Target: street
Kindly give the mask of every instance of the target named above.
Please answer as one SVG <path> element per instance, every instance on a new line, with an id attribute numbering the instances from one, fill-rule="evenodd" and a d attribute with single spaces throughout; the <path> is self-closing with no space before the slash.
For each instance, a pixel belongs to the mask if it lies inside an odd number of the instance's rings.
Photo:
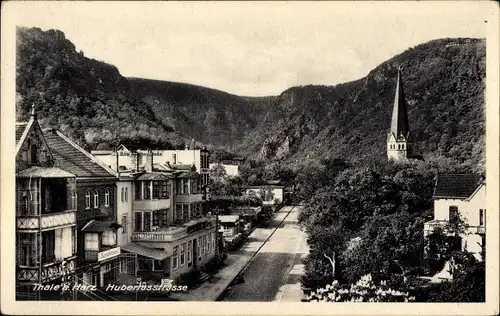
<path id="1" fill-rule="evenodd" d="M 299 302 L 302 294 L 299 279 L 302 272 L 301 259 L 308 251 L 305 234 L 300 230 L 297 219 L 301 206 L 286 206 L 276 213 L 274 218 L 268 225 L 268 229 L 278 228 L 262 246 L 242 272 L 243 282 L 238 284 L 231 285 L 222 296 L 222 301 L 294 301 Z M 252 247 L 252 239 L 239 251 L 251 251 Z M 258 235 L 251 238 L 261 242 Z M 263 234 L 263 238 L 268 237 Z"/>

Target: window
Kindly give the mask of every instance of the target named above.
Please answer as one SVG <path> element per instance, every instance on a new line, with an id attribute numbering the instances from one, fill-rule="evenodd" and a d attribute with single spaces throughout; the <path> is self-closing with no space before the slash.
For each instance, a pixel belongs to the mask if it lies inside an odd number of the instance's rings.
<path id="1" fill-rule="evenodd" d="M 212 234 L 212 247 L 215 252 L 216 246 L 216 233 L 212 233 L 211 236 Z"/>
<path id="2" fill-rule="evenodd" d="M 86 233 L 85 236 L 85 250 L 92 250 L 96 251 L 99 250 L 99 243 L 98 234 L 96 233 Z"/>
<path id="3" fill-rule="evenodd" d="M 125 187 L 125 202 L 129 201 L 128 200 L 128 189 L 129 188 Z"/>
<path id="4" fill-rule="evenodd" d="M 175 215 L 174 213 L 175 217 L 174 215 L 174 221 L 180 221 L 182 218 L 182 204 L 176 204 Z"/>
<path id="5" fill-rule="evenodd" d="M 459 219 L 458 207 L 456 206 L 450 206 L 449 209 L 449 221 L 453 223 L 456 223 Z"/>
<path id="6" fill-rule="evenodd" d="M 200 239 L 202 244 L 202 250 L 201 248 L 202 253 L 200 254 L 204 255 L 205 254 L 206 246 L 206 236 L 202 236 Z"/>
<path id="7" fill-rule="evenodd" d="M 479 224 L 480 226 L 484 226 L 485 224 L 485 211 L 487 210 L 483 209 L 480 209 L 479 212 Z"/>
<path id="8" fill-rule="evenodd" d="M 122 234 L 126 234 L 127 232 L 127 215 L 123 215 L 121 220 L 121 224 L 123 228 L 122 233 Z"/>
<path id="9" fill-rule="evenodd" d="M 124 202 L 125 200 L 124 196 L 125 188 L 121 188 L 121 202 Z"/>
<path id="10" fill-rule="evenodd" d="M 153 199 L 157 199 L 160 198 L 160 182 L 158 181 L 153 181 Z"/>
<path id="11" fill-rule="evenodd" d="M 197 179 L 191 179 L 190 184 L 191 190 L 191 194 L 198 194 L 198 189 L 197 182 L 196 184 Z"/>
<path id="12" fill-rule="evenodd" d="M 18 256 L 18 264 L 22 266 L 35 266 L 37 263 L 37 241 L 36 243 L 37 238 L 35 233 L 19 233 L 18 246 L 19 251 L 17 252 Z"/>
<path id="13" fill-rule="evenodd" d="M 189 221 L 189 204 L 182 204 L 183 207 L 182 216 L 183 221 Z"/>
<path id="14" fill-rule="evenodd" d="M 99 206 L 99 195 L 97 189 L 94 193 L 94 208 L 98 208 Z"/>
<path id="15" fill-rule="evenodd" d="M 164 260 L 153 260 L 153 271 L 163 271 L 164 269 Z"/>
<path id="16" fill-rule="evenodd" d="M 146 181 L 148 182 L 143 182 L 144 184 L 144 199 L 151 199 L 151 181 Z"/>
<path id="17" fill-rule="evenodd" d="M 162 181 L 161 184 L 160 198 L 169 198 L 169 188 L 168 181 Z"/>
<path id="18" fill-rule="evenodd" d="M 105 206 L 108 207 L 110 206 L 110 194 L 109 189 L 106 189 L 105 192 Z"/>
<path id="19" fill-rule="evenodd" d="M 180 266 L 183 266 L 185 263 L 185 257 L 186 247 L 186 243 L 185 243 L 181 245 L 180 258 Z"/>
<path id="20" fill-rule="evenodd" d="M 182 179 L 182 183 L 183 187 L 182 194 L 186 195 L 189 194 L 189 179 Z"/>
<path id="21" fill-rule="evenodd" d="M 135 199 L 137 200 L 141 200 L 142 198 L 142 182 L 137 182 L 135 185 Z"/>
<path id="22" fill-rule="evenodd" d="M 109 229 L 102 233 L 102 245 L 107 246 L 113 246 L 117 244 L 115 230 Z"/>
<path id="23" fill-rule="evenodd" d="M 212 237 L 210 233 L 208 236 L 207 234 L 207 253 L 210 253 L 211 249 L 211 237 Z"/>
<path id="24" fill-rule="evenodd" d="M 200 236 L 197 240 L 197 249 L 198 261 L 202 260 L 201 259 L 201 254 L 202 256 L 201 249 L 202 239 Z"/>
<path id="25" fill-rule="evenodd" d="M 37 164 L 38 162 L 38 149 L 36 145 L 34 144 L 32 144 L 30 150 L 31 160 L 31 164 Z"/>
<path id="26" fill-rule="evenodd" d="M 172 263 L 172 267 L 174 270 L 177 269 L 178 265 L 178 250 L 179 246 L 175 246 L 173 249 Z"/>
<path id="27" fill-rule="evenodd" d="M 77 209 L 77 194 L 78 193 L 74 192 L 72 194 L 72 207 L 73 209 Z"/>
<path id="28" fill-rule="evenodd" d="M 142 212 L 135 212 L 134 226 L 134 230 L 137 231 L 142 231 Z"/>
<path id="29" fill-rule="evenodd" d="M 84 208 L 89 209 L 91 206 L 91 195 L 90 191 L 87 191 L 85 197 L 86 203 L 86 207 Z"/>
<path id="30" fill-rule="evenodd" d="M 187 247 L 187 258 L 188 266 L 190 265 L 188 264 L 192 262 L 192 245 L 193 241 L 191 239 L 189 242 L 188 240 Z"/>
<path id="31" fill-rule="evenodd" d="M 143 226 L 144 224 L 143 230 L 146 231 L 151 231 L 151 227 L 152 219 L 151 212 L 143 212 Z"/>

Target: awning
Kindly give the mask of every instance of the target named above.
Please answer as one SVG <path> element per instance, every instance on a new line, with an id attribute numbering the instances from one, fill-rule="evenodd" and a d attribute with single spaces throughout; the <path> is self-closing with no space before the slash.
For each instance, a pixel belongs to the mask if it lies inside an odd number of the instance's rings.
<path id="1" fill-rule="evenodd" d="M 140 255 L 146 257 L 158 260 L 163 260 L 171 256 L 171 254 L 164 251 L 146 247 L 134 243 L 130 243 L 121 247 L 122 250 Z"/>
<path id="2" fill-rule="evenodd" d="M 52 167 L 48 168 L 49 167 L 44 167 L 34 166 L 23 170 L 17 173 L 15 177 L 22 178 L 31 178 L 29 177 L 36 178 L 72 178 L 76 177 L 75 175 L 59 168 Z"/>
<path id="3" fill-rule="evenodd" d="M 227 223 L 233 223 L 239 221 L 239 215 L 219 215 L 218 218 L 220 222 Z"/>
<path id="4" fill-rule="evenodd" d="M 162 173 L 147 173 L 140 175 L 136 180 L 146 181 L 146 180 L 165 181 L 169 179 L 170 177 L 169 175 Z"/>
<path id="5" fill-rule="evenodd" d="M 82 228 L 82 232 L 92 232 L 101 233 L 109 229 L 117 229 L 121 227 L 123 227 L 122 226 L 113 221 L 101 221 L 93 220 L 88 223 Z"/>

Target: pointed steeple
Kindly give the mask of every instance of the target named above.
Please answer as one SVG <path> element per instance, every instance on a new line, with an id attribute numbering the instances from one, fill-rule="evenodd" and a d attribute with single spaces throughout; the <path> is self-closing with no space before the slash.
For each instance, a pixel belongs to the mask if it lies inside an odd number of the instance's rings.
<path id="1" fill-rule="evenodd" d="M 30 115 L 31 118 L 35 119 L 37 118 L 36 107 L 35 109 L 35 104 L 33 103 L 31 108 Z"/>
<path id="2" fill-rule="evenodd" d="M 390 133 L 394 135 L 398 139 L 402 133 L 406 139 L 409 131 L 407 110 L 407 106 L 405 98 L 402 79 L 401 72 L 401 65 L 398 69 L 398 74 L 396 90 L 393 110 L 392 117 Z"/>

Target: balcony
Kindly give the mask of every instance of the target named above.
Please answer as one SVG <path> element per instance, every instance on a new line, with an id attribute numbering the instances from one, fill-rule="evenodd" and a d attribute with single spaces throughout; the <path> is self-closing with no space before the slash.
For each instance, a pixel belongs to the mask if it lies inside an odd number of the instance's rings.
<path id="1" fill-rule="evenodd" d="M 110 246 L 112 247 L 102 247 L 104 248 L 98 251 L 89 250 L 85 250 L 85 259 L 86 261 L 99 262 L 109 259 L 110 259 L 119 255 L 121 251 L 120 247 L 114 246 Z"/>
<path id="2" fill-rule="evenodd" d="M 424 232 L 426 235 L 432 233 L 436 227 L 440 227 L 444 228 L 448 222 L 447 220 L 431 220 L 431 221 L 424 223 Z M 471 233 L 476 234 L 485 234 L 485 230 L 486 230 L 484 225 L 479 225 L 481 226 L 467 226 L 467 230 Z"/>
<path id="3" fill-rule="evenodd" d="M 170 207 L 171 200 L 169 199 L 147 199 L 143 200 L 134 200 L 133 204 L 133 208 L 136 210 L 152 210 L 152 211 L 156 210 L 165 209 Z"/>
<path id="4" fill-rule="evenodd" d="M 198 219 L 194 219 L 190 221 L 180 225 L 176 226 L 172 226 L 160 228 L 156 231 L 133 232 L 131 237 L 131 241 L 140 242 L 171 242 L 184 237 L 192 233 L 215 226 L 215 218 L 200 218 Z"/>
<path id="5" fill-rule="evenodd" d="M 204 195 L 201 193 L 197 194 L 176 194 L 175 197 L 175 202 L 178 203 L 185 203 L 200 202 L 204 200 Z"/>
<path id="6" fill-rule="evenodd" d="M 63 212 L 57 213 L 42 214 L 41 216 L 18 216 L 16 221 L 17 223 L 17 229 L 22 230 L 36 230 L 40 229 L 44 230 L 72 226 L 76 226 L 76 210 L 68 210 Z"/>
<path id="7" fill-rule="evenodd" d="M 17 272 L 17 281 L 38 282 L 48 282 L 56 279 L 62 276 L 63 270 L 62 261 L 55 262 L 44 264 L 41 268 L 41 279 L 39 273 L 39 267 L 18 267 Z M 71 273 L 75 271 L 75 263 L 76 255 L 65 259 L 66 263 L 65 271 Z"/>

